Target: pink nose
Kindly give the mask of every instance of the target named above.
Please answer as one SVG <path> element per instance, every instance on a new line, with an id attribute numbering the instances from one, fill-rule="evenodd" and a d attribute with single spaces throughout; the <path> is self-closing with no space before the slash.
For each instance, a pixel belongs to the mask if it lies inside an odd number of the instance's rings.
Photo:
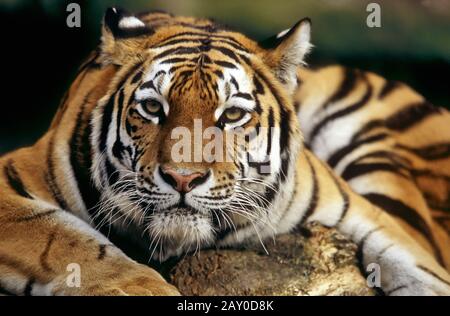
<path id="1" fill-rule="evenodd" d="M 191 191 L 195 187 L 205 182 L 209 176 L 209 172 L 205 173 L 196 172 L 189 174 L 183 174 L 179 173 L 173 169 L 169 168 L 160 167 L 159 170 L 162 178 L 166 182 L 179 192 L 186 193 Z"/>

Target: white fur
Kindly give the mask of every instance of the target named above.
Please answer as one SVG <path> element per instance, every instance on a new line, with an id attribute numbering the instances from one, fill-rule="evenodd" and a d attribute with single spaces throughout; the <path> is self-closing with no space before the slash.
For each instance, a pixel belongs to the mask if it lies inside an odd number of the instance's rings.
<path id="1" fill-rule="evenodd" d="M 132 28 L 136 28 L 145 27 L 145 25 L 142 21 L 137 18 L 133 16 L 128 16 L 130 17 L 123 17 L 119 22 L 119 28 L 126 29 Z"/>

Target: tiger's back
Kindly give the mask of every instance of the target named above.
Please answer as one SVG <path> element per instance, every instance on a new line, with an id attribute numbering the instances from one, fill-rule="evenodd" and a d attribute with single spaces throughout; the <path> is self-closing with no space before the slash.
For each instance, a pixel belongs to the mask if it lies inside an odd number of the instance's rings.
<path id="1" fill-rule="evenodd" d="M 299 117 L 306 143 L 317 156 L 325 161 L 357 192 L 398 219 L 404 228 L 430 250 L 436 252 L 437 244 L 449 245 L 450 217 L 450 112 L 442 108 L 433 106 L 420 95 L 405 84 L 387 80 L 373 73 L 339 66 L 330 66 L 315 70 L 299 69 L 298 76 L 300 84 L 295 99 Z M 449 253 L 442 253 L 442 259 L 449 269 Z"/>

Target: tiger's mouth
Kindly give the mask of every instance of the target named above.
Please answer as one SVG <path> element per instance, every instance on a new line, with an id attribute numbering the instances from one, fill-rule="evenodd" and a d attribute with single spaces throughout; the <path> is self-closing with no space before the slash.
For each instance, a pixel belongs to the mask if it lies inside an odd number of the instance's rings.
<path id="1" fill-rule="evenodd" d="M 178 257 L 187 253 L 195 253 L 214 242 L 216 233 L 213 224 L 212 215 L 203 210 L 180 204 L 161 211 L 154 212 L 150 217 L 147 228 L 150 239 L 150 257 L 155 260 L 164 261 L 172 257 Z"/>

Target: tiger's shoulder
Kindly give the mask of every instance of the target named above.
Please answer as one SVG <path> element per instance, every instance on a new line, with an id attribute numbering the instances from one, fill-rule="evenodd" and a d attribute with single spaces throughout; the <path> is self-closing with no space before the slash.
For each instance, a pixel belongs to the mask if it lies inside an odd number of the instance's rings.
<path id="1" fill-rule="evenodd" d="M 294 97 L 295 104 L 307 143 L 316 141 L 317 136 L 333 123 L 343 119 L 352 119 L 353 126 L 360 126 L 367 124 L 362 132 L 383 128 L 391 131 L 390 135 L 399 138 L 407 133 L 416 137 L 419 146 L 421 142 L 450 142 L 450 112 L 446 109 L 430 103 L 425 97 L 407 84 L 402 82 L 388 79 L 372 72 L 336 65 L 313 69 L 302 68 L 298 70 L 298 81 L 299 85 Z"/>
<path id="2" fill-rule="evenodd" d="M 357 192 L 361 194 L 383 190 L 409 205 L 417 206 L 423 204 L 420 200 L 425 199 L 429 210 L 421 212 L 424 217 L 431 210 L 434 219 L 439 222 L 443 217 L 443 225 L 450 233 L 450 216 L 448 212 L 450 208 L 450 113 L 447 109 L 432 104 L 421 94 L 405 83 L 390 80 L 372 72 L 335 65 L 316 69 L 298 69 L 299 86 L 294 99 L 306 144 L 322 160 L 327 162 Z M 418 189 L 420 194 L 410 192 Z"/>
<path id="3" fill-rule="evenodd" d="M 296 97 L 297 102 L 308 99 L 312 97 L 322 97 L 325 103 L 331 103 L 341 101 L 346 101 L 343 99 L 363 89 L 365 85 L 370 84 L 371 92 L 371 101 L 376 101 L 380 104 L 400 103 L 397 107 L 401 107 L 401 101 L 411 102 L 416 101 L 418 102 L 425 101 L 425 97 L 409 85 L 403 82 L 395 80 L 391 80 L 373 72 L 339 65 L 331 65 L 317 68 L 299 68 L 297 73 L 298 77 L 298 87 Z"/>

